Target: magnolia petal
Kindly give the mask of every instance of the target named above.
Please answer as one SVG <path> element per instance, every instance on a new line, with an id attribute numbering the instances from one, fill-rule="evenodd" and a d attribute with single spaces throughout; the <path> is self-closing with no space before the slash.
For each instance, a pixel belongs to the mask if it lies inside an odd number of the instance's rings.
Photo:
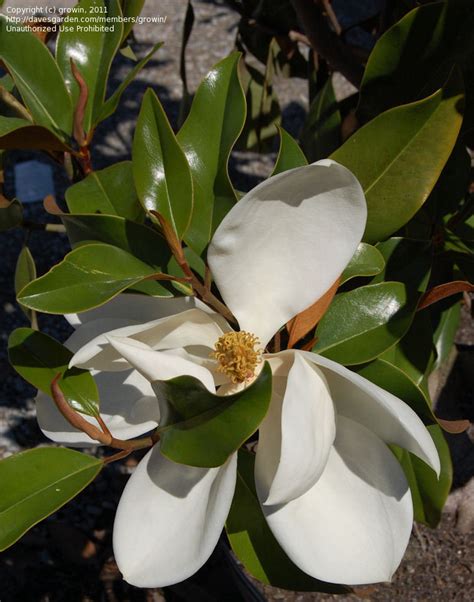
<path id="1" fill-rule="evenodd" d="M 223 318 L 217 314 L 203 311 L 199 309 L 191 309 L 181 313 L 149 322 L 131 325 L 109 331 L 108 335 L 116 337 L 126 337 L 144 343 L 154 349 L 171 349 L 189 346 L 204 346 L 212 349 L 220 336 L 231 329 Z M 84 368 L 110 371 L 127 369 L 131 365 L 115 351 L 105 334 L 101 334 L 80 348 L 70 362 L 70 366 L 78 366 Z"/>
<path id="2" fill-rule="evenodd" d="M 310 363 L 297 351 L 287 377 L 276 377 L 270 409 L 260 427 L 259 442 L 255 467 L 255 479 L 260 483 L 259 487 L 262 502 L 269 505 L 284 503 L 301 496 L 315 484 L 325 468 L 335 436 L 335 420 L 333 403 L 324 377 L 319 369 Z"/>
<path id="3" fill-rule="evenodd" d="M 262 506 L 268 523 L 277 540 L 291 560 L 305 572 L 321 580 L 352 585 L 390 580 L 400 562 L 407 547 L 412 525 L 413 513 L 410 491 L 401 467 L 391 452 L 381 440 L 362 425 L 343 417 L 337 417 L 337 435 L 326 468 L 317 483 L 303 496 L 282 506 Z"/>
<path id="4" fill-rule="evenodd" d="M 236 479 L 236 454 L 232 455 L 224 465 L 218 468 L 198 468 L 175 463 L 163 456 L 157 444 L 143 459 L 135 470 L 125 488 L 118 507 L 114 526 L 113 543 L 116 561 L 126 581 L 138 587 L 158 587 L 170 585 L 182 581 L 196 572 L 209 557 L 217 543 L 232 502 Z"/>
<path id="5" fill-rule="evenodd" d="M 212 375 L 207 369 L 187 359 L 175 354 L 162 351 L 156 351 L 151 348 L 142 342 L 131 339 L 112 336 L 108 336 L 111 345 L 119 354 L 143 376 L 150 382 L 158 380 L 166 380 L 180 376 L 185 375 L 191 376 L 200 380 L 209 391 L 215 392 L 215 387 Z"/>
<path id="6" fill-rule="evenodd" d="M 94 375 L 100 396 L 100 410 L 102 418 L 114 436 L 119 439 L 130 439 L 144 434 L 155 428 L 159 422 L 159 409 L 157 399 L 149 382 L 134 369 L 119 373 L 99 373 Z M 76 429 L 69 424 L 58 410 L 53 400 L 46 394 L 39 392 L 36 398 L 36 408 L 38 423 L 45 436 L 58 443 L 70 446 L 83 447 L 98 445 L 97 441 L 91 439 L 84 433 Z M 83 415 L 84 419 L 97 426 L 97 421 L 92 417 Z"/>
<path id="7" fill-rule="evenodd" d="M 337 414 L 350 418 L 362 424 L 387 443 L 395 444 L 410 451 L 428 464 L 439 476 L 440 470 L 440 461 L 436 447 L 428 431 L 418 416 L 407 404 L 388 392 L 339 364 L 321 356 L 304 351 L 306 357 L 320 367 L 326 377 L 336 409 Z"/>
<path id="8" fill-rule="evenodd" d="M 231 210 L 217 228 L 208 250 L 208 262 L 222 297 L 239 322 L 241 329 L 256 334 L 264 347 L 280 327 L 323 295 L 340 275 L 354 253 L 364 232 L 367 213 L 365 198 L 359 182 L 349 170 L 331 160 L 323 160 L 308 166 L 290 170 L 269 178 L 244 196 Z"/>
<path id="9" fill-rule="evenodd" d="M 63 317 L 75 328 L 94 320 L 112 319 L 125 320 L 125 323 L 135 322 L 140 323 L 147 322 L 182 312 L 192 308 L 197 307 L 196 300 L 200 306 L 204 305 L 193 297 L 171 298 L 160 298 L 137 294 L 126 293 L 119 295 L 103 305 L 94 309 L 77 314 L 67 314 Z"/>

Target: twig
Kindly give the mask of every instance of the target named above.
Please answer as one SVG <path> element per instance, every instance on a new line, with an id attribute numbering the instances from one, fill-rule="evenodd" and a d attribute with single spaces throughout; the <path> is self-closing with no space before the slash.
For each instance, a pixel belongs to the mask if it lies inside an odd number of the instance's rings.
<path id="1" fill-rule="evenodd" d="M 363 66 L 359 63 L 350 50 L 329 27 L 327 22 L 319 6 L 308 0 L 291 0 L 299 21 L 314 50 L 324 58 L 332 67 L 336 71 L 338 71 L 356 87 L 359 88 L 362 79 L 363 71 Z"/>

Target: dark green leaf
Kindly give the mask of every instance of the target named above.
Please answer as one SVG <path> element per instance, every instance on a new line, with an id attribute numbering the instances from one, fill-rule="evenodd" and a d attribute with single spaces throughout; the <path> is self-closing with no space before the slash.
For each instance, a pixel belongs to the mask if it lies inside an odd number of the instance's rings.
<path id="1" fill-rule="evenodd" d="M 453 148 L 462 123 L 461 103 L 463 95 L 444 89 L 423 100 L 392 109 L 380 115 L 352 135 L 331 157 L 351 170 L 359 180 L 365 192 L 368 208 L 368 219 L 363 241 L 372 243 L 385 239 L 408 222 L 425 202 L 436 182 Z"/>
<path id="2" fill-rule="evenodd" d="M 0 552 L 13 544 L 30 528 L 57 510 L 84 489 L 99 473 L 103 465 L 101 460 L 79 452 L 63 448 L 38 448 L 17 454 L 0 461 L 0 480 L 2 484 L 0 491 Z"/>
<path id="3" fill-rule="evenodd" d="M 112 61 L 121 43 L 123 31 L 123 23 L 119 21 L 114 22 L 110 21 L 98 24 L 98 31 L 90 31 L 86 28 L 92 24 L 87 20 L 92 17 L 97 19 L 101 17 L 116 18 L 122 16 L 118 0 L 81 0 L 77 5 L 78 10 L 64 17 L 63 26 L 58 37 L 56 54 L 58 63 L 70 92 L 75 106 L 79 96 L 79 87 L 71 71 L 71 58 L 86 82 L 88 90 L 88 99 L 84 115 L 83 126 L 85 131 L 89 132 L 97 121 L 103 106 L 108 78 Z M 91 13 L 92 8 L 106 9 L 106 13 Z"/>
<path id="4" fill-rule="evenodd" d="M 435 328 L 433 337 L 433 341 L 436 349 L 437 355 L 433 370 L 439 368 L 443 362 L 447 360 L 454 344 L 455 338 L 459 324 L 461 315 L 461 305 L 458 299 L 451 298 L 442 303 L 442 307 L 437 304 L 430 309 L 430 311 Z"/>
<path id="5" fill-rule="evenodd" d="M 143 210 L 139 202 L 133 181 L 132 161 L 122 161 L 99 171 L 94 171 L 81 181 L 69 187 L 66 192 L 66 202 L 71 213 L 97 213 L 117 215 L 130 220 L 143 221 Z"/>
<path id="6" fill-rule="evenodd" d="M 440 522 L 441 512 L 447 499 L 452 483 L 452 464 L 449 449 L 441 429 L 438 425 L 432 425 L 427 427 L 436 445 L 441 462 L 441 472 L 439 480 L 433 470 L 417 457 L 405 450 L 394 447 L 394 453 L 400 461 L 408 480 L 412 495 L 414 510 L 414 517 L 416 521 L 424 523 L 433 528 Z"/>
<path id="7" fill-rule="evenodd" d="M 385 241 L 378 244 L 376 248 L 382 255 L 385 261 L 385 268 L 372 280 L 372 284 L 389 280 L 393 280 L 402 282 L 413 291 L 424 292 L 428 284 L 431 272 L 431 268 L 433 259 L 433 250 L 431 241 L 426 241 L 412 240 L 399 237 L 393 237 Z"/>
<path id="8" fill-rule="evenodd" d="M 414 316 L 417 298 L 409 295 L 405 286 L 398 282 L 385 282 L 380 284 L 364 286 L 336 296 L 318 326 L 316 333 L 318 340 L 312 350 L 344 365 L 360 364 L 372 360 L 394 344 L 408 331 Z"/>
<path id="9" fill-rule="evenodd" d="M 236 490 L 226 525 L 227 534 L 233 550 L 248 572 L 261 582 L 265 584 L 290 590 L 307 591 L 315 591 L 333 593 L 343 593 L 349 590 L 344 586 L 327 583 L 314 579 L 299 569 L 286 555 L 274 537 L 264 517 L 256 492 L 254 482 L 254 455 L 242 450 L 239 452 Z"/>
<path id="10" fill-rule="evenodd" d="M 385 261 L 384 258 L 378 249 L 366 243 L 360 243 L 352 258 L 341 276 L 340 285 L 355 277 L 365 276 L 365 277 L 379 274 L 383 269 L 385 265 Z"/>
<path id="11" fill-rule="evenodd" d="M 335 96 L 331 78 L 327 80 L 312 102 L 301 134 L 301 145 L 310 162 L 313 162 L 328 156 L 340 146 L 341 132 L 341 117 Z"/>
<path id="12" fill-rule="evenodd" d="M 134 256 L 138 259 L 159 270 L 169 262 L 170 252 L 164 239 L 158 232 L 147 226 L 116 216 L 105 215 L 71 214 L 62 214 L 61 218 L 66 227 L 69 239 L 73 247 L 92 242 L 100 242 L 120 248 Z"/>
<path id="13" fill-rule="evenodd" d="M 35 263 L 32 255 L 28 247 L 24 246 L 19 254 L 16 266 L 14 279 L 15 289 L 16 295 L 29 283 L 34 280 L 37 276 Z M 20 305 L 22 310 L 30 321 L 32 325 L 36 325 L 36 319 L 35 312 Z"/>
<path id="14" fill-rule="evenodd" d="M 200 381 L 190 376 L 184 376 L 165 381 L 155 381 L 152 385 L 158 398 L 160 409 L 160 420 L 161 452 L 173 461 L 194 466 L 211 467 L 220 466 L 255 432 L 266 413 L 270 402 L 272 386 L 272 378 L 270 366 L 266 363 L 261 373 L 254 383 L 244 390 L 228 396 L 220 396 L 210 393 Z"/>
<path id="15" fill-rule="evenodd" d="M 430 318 L 428 312 L 418 312 L 415 316 L 410 328 L 404 337 L 395 345 L 382 354 L 380 358 L 392 364 L 401 370 L 416 384 L 425 389 L 427 377 L 431 371 L 433 363 L 435 359 L 435 351 L 433 343 L 433 332 Z"/>
<path id="16" fill-rule="evenodd" d="M 70 406 L 79 412 L 96 417 L 99 413 L 99 395 L 94 379 L 88 371 L 76 368 L 68 369 L 68 365 L 73 353 L 57 341 L 45 334 L 29 328 L 18 328 L 11 333 L 8 343 L 10 363 L 23 378 L 35 387 L 48 395 L 51 395 L 51 382 L 59 372 L 62 376 L 59 385 Z"/>
<path id="17" fill-rule="evenodd" d="M 419 7 L 409 13 L 391 28 L 379 39 L 368 60 L 361 87 L 361 93 L 358 115 L 365 122 L 379 113 L 392 107 L 414 101 L 427 96 L 443 85 L 455 63 L 467 67 L 471 66 L 474 48 L 472 33 L 474 26 L 474 14 L 471 0 L 456 0 L 447 2 L 432 2 Z M 471 83 L 465 76 L 465 82 Z"/>
<path id="18" fill-rule="evenodd" d="M 25 287 L 18 296 L 19 302 L 33 309 L 44 312 L 62 314 L 80 312 L 102 305 L 127 288 L 155 275 L 157 270 L 121 249 L 107 244 L 88 244 L 75 249 L 65 256 L 62 262 L 53 267 L 50 271 Z M 171 296 L 167 290 L 163 288 L 163 296 Z"/>
<path id="19" fill-rule="evenodd" d="M 124 79 L 117 89 L 113 93 L 105 102 L 103 105 L 99 115 L 97 118 L 96 123 L 102 121 L 114 113 L 116 110 L 120 101 L 121 97 L 125 90 L 143 68 L 150 60 L 156 52 L 164 43 L 160 42 L 153 46 L 152 50 L 141 60 L 134 67 Z"/>
<path id="20" fill-rule="evenodd" d="M 182 83 L 183 94 L 179 109 L 178 124 L 181 126 L 188 114 L 192 101 L 192 96 L 189 91 L 187 82 L 186 61 L 186 48 L 191 34 L 195 19 L 193 6 L 191 0 L 187 0 L 187 4 L 183 27 L 180 51 L 180 75 Z"/>
<path id="21" fill-rule="evenodd" d="M 29 121 L 22 119 L 4 117 L 0 116 L 0 149 L 26 149 L 49 150 L 72 152 L 71 147 L 58 138 L 53 132 L 45 127 L 33 125 Z"/>
<path id="22" fill-rule="evenodd" d="M 0 55 L 14 80 L 17 87 L 36 124 L 44 126 L 54 132 L 59 138 L 64 139 L 72 131 L 73 108 L 71 100 L 61 73 L 57 64 L 48 49 L 32 32 L 7 32 L 6 28 L 8 21 L 0 15 Z"/>
<path id="23" fill-rule="evenodd" d="M 31 122 L 25 119 L 16 117 L 7 117 L 0 114 L 0 139 L 16 130 L 30 126 L 31 126 Z"/>
<path id="24" fill-rule="evenodd" d="M 295 168 L 307 165 L 307 161 L 305 156 L 298 144 L 291 135 L 282 128 L 278 127 L 278 131 L 280 136 L 280 145 L 278 155 L 271 175 L 275 175 L 282 172 Z"/>
<path id="25" fill-rule="evenodd" d="M 186 242 L 200 255 L 212 237 L 213 229 L 219 224 L 216 215 L 222 216 L 219 205 L 225 204 L 226 208 L 233 204 L 237 199 L 228 175 L 228 160 L 230 152 L 243 126 L 246 110 L 244 97 L 237 72 L 237 64 L 240 57 L 239 53 L 232 53 L 213 68 L 200 85 L 197 91 L 189 114 L 177 137 L 188 159 L 193 178 L 194 188 L 194 205 L 191 223 L 185 238 Z"/>
<path id="26" fill-rule="evenodd" d="M 177 141 L 161 104 L 153 91 L 149 89 L 145 94 L 142 103 L 133 142 L 133 171 L 136 187 L 141 203 L 147 211 L 155 211 L 163 215 L 172 226 L 181 239 L 189 226 L 193 209 L 193 185 L 190 171 L 186 157 Z"/>
<path id="27" fill-rule="evenodd" d="M 247 117 L 238 144 L 238 148 L 244 150 L 255 150 L 259 152 L 268 152 L 271 148 L 271 144 L 276 133 L 275 127 L 281 123 L 281 112 L 279 102 L 273 84 L 273 79 L 275 75 L 277 44 L 273 38 L 268 48 L 268 53 L 265 65 L 265 70 L 263 74 L 252 65 L 242 62 L 240 66 L 240 73 L 247 104 Z"/>
<path id="28" fill-rule="evenodd" d="M 16 199 L 10 202 L 2 196 L 0 196 L 0 231 L 4 231 L 21 225 L 23 221 L 23 211 L 21 203 Z"/>

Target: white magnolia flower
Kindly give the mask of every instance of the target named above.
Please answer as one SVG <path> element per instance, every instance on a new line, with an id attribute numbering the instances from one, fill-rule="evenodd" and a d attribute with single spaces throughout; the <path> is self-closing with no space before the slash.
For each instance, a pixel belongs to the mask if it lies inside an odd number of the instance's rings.
<path id="1" fill-rule="evenodd" d="M 290 559 L 306 573 L 327 582 L 358 584 L 390 580 L 407 547 L 413 516 L 410 491 L 400 465 L 386 445 L 392 442 L 414 453 L 439 473 L 439 458 L 430 435 L 414 412 L 402 401 L 339 364 L 309 352 L 291 350 L 258 356 L 279 328 L 325 293 L 349 262 L 364 232 L 367 208 L 359 183 L 347 169 L 329 160 L 271 177 L 242 198 L 221 223 L 210 245 L 208 259 L 216 283 L 227 306 L 237 318 L 242 331 L 236 334 L 224 319 L 191 299 L 162 300 L 125 294 L 103 307 L 68 318 L 77 329 L 67 344 L 76 352 L 71 364 L 95 370 L 101 395 L 103 418 L 117 439 L 145 434 L 159 423 L 158 408 L 150 383 L 188 374 L 200 380 L 209 391 L 225 394 L 246 386 L 260 367 L 259 359 L 269 361 L 274 376 L 270 409 L 260 427 L 255 472 L 257 492 L 269 527 Z M 113 537 L 116 560 L 127 581 L 140 587 L 163 586 L 182 581 L 201 567 L 215 548 L 231 505 L 236 481 L 236 453 L 218 468 L 200 468 L 178 464 L 163 456 L 157 443 L 141 461 L 126 486 L 117 511 Z M 46 396 L 38 395 L 38 417 L 42 430 L 56 441 L 74 446 L 95 443 L 69 426 Z"/>

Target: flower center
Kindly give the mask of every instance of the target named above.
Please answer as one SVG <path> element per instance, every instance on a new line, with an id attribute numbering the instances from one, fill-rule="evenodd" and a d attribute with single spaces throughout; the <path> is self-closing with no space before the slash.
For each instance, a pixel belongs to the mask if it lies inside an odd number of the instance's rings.
<path id="1" fill-rule="evenodd" d="M 262 350 L 254 348 L 260 343 L 258 338 L 249 332 L 241 331 L 239 332 L 230 332 L 223 335 L 219 338 L 215 345 L 215 350 L 211 355 L 219 364 L 218 370 L 227 375 L 233 383 L 241 383 L 252 378 L 255 374 L 256 365 L 262 361 Z"/>

